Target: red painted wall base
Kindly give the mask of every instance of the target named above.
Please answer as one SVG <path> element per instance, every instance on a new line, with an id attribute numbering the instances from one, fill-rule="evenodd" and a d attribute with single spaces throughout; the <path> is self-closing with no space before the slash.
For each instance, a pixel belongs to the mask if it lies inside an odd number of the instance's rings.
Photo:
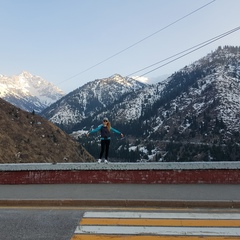
<path id="1" fill-rule="evenodd" d="M 192 184 L 196 183 L 215 184 L 240 184 L 240 172 L 238 169 L 216 170 L 199 170 L 193 169 L 195 170 L 39 170 L 17 171 L 4 171 L 0 172 L 0 184 L 64 184 L 77 183 L 81 184 L 92 183 L 122 183 L 145 184 Z"/>

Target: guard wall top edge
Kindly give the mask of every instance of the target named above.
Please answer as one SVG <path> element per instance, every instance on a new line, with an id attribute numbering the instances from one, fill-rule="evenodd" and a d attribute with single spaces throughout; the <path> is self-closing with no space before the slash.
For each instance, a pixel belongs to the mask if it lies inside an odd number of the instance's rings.
<path id="1" fill-rule="evenodd" d="M 68 171 L 75 170 L 214 170 L 225 169 L 223 170 L 230 169 L 240 169 L 240 161 L 235 161 L 233 162 L 183 162 L 179 163 L 173 162 L 163 163 L 159 162 L 153 163 L 111 163 L 107 164 L 101 163 L 102 164 L 94 163 L 59 163 L 55 164 L 49 163 L 37 163 L 5 164 L 0 164 L 0 171 L 49 171 L 64 170 Z"/>

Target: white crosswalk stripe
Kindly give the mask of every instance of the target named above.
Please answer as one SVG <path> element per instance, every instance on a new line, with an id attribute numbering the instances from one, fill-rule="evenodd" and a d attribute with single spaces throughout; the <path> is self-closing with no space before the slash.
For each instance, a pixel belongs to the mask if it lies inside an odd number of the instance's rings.
<path id="1" fill-rule="evenodd" d="M 167 212 L 162 213 L 150 212 L 131 212 L 123 211 L 121 212 L 85 212 L 83 217 L 86 218 L 136 218 L 157 219 L 166 219 L 164 218 L 173 219 L 240 219 L 240 214 L 238 213 L 201 213 L 189 212 L 185 213 L 173 212 L 175 213 Z"/>
<path id="2" fill-rule="evenodd" d="M 77 234 L 107 234 L 130 235 L 139 235 L 144 234 L 157 235 L 180 235 L 191 236 L 195 235 L 208 236 L 240 236 L 240 229 L 238 228 L 229 228 L 225 229 L 221 228 L 217 228 L 201 227 L 202 228 L 196 227 L 148 227 L 142 226 L 144 227 L 124 226 L 78 226 L 75 232 Z"/>

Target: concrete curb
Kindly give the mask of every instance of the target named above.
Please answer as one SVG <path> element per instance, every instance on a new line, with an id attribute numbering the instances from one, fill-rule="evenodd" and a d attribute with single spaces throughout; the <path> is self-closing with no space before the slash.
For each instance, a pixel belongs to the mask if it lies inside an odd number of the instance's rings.
<path id="1" fill-rule="evenodd" d="M 59 163 L 55 164 L 49 163 L 20 163 L 0 164 L 0 172 L 27 171 L 61 171 L 59 170 L 68 171 L 72 171 L 79 170 L 83 171 L 92 170 L 96 171 L 99 170 L 111 170 L 111 171 L 115 170 L 119 171 L 128 170 L 126 171 L 133 170 L 139 170 L 137 171 L 144 170 L 240 170 L 240 161 L 222 161 L 220 162 L 158 162 L 136 163 L 125 163 L 127 162 L 119 163 L 109 162 L 109 164 L 99 164 L 95 162 L 93 163 Z"/>
<path id="2" fill-rule="evenodd" d="M 236 208 L 240 208 L 240 201 L 208 201 L 210 200 L 202 201 L 197 201 L 175 200 L 54 200 L 48 199 L 50 200 L 0 200 L 0 207 L 59 207 L 122 207 L 137 208 L 141 207 L 158 208 Z"/>

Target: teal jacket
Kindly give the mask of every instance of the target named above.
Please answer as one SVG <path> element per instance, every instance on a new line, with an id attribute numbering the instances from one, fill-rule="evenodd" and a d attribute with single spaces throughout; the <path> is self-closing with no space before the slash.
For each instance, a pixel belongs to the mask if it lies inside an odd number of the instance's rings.
<path id="1" fill-rule="evenodd" d="M 110 134 L 110 132 L 111 130 L 112 131 L 118 134 L 121 134 L 121 132 L 111 127 L 109 132 L 108 127 L 106 127 L 102 124 L 100 125 L 96 128 L 90 131 L 89 134 L 94 133 L 100 131 L 101 133 L 101 140 L 109 140 L 111 139 Z"/>

